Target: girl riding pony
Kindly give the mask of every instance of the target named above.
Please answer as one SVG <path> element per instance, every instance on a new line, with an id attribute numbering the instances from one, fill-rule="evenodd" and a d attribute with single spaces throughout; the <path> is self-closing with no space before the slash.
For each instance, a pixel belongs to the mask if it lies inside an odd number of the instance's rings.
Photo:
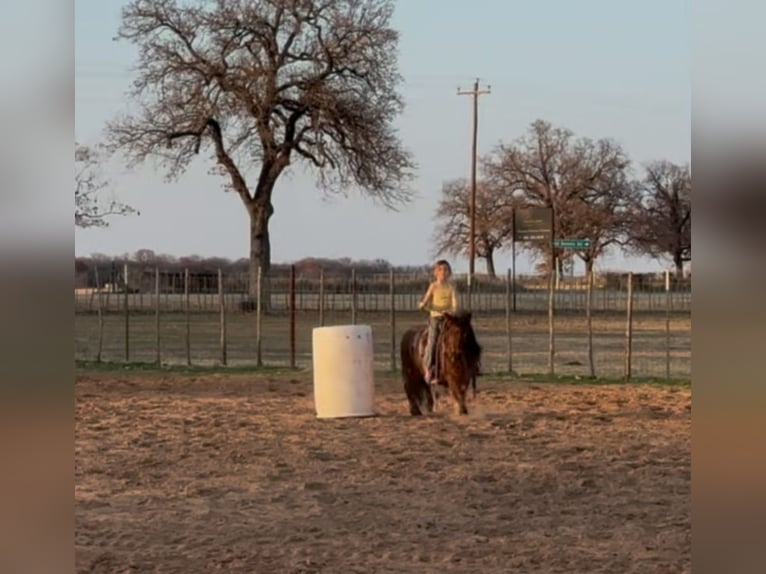
<path id="1" fill-rule="evenodd" d="M 443 313 L 454 313 L 457 309 L 457 298 L 456 291 L 449 280 L 452 273 L 450 264 L 445 260 L 438 260 L 434 266 L 434 275 L 435 279 L 429 286 L 423 298 L 418 305 L 419 309 L 428 309 L 430 313 L 428 328 L 428 338 L 424 362 L 427 368 L 426 383 L 436 383 L 435 362 L 435 346 L 443 318 Z"/>

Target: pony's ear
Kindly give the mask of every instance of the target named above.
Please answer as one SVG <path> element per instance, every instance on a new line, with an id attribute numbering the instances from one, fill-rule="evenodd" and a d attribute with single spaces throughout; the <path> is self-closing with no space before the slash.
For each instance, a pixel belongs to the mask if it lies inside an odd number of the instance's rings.
<path id="1" fill-rule="evenodd" d="M 472 317 L 472 311 L 467 311 L 469 310 L 465 311 L 464 311 L 462 315 L 462 318 L 464 322 L 470 322 Z"/>

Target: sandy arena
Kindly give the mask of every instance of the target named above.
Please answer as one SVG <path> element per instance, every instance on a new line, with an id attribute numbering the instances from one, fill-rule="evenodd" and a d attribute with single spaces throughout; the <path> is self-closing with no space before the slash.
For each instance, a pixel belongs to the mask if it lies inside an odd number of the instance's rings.
<path id="1" fill-rule="evenodd" d="M 251 574 L 348 573 L 635 573 L 671 574 L 691 571 L 690 485 L 691 391 L 688 387 L 567 385 L 479 381 L 480 395 L 469 402 L 469 416 L 459 419 L 445 402 L 435 416 L 410 418 L 399 379 L 378 380 L 375 405 L 381 416 L 362 419 L 318 420 L 315 416 L 310 375 L 299 381 L 281 375 L 269 380 L 248 375 L 214 375 L 81 373 L 76 381 L 76 571 L 109 574 L 141 572 L 181 573 L 238 572 Z"/>

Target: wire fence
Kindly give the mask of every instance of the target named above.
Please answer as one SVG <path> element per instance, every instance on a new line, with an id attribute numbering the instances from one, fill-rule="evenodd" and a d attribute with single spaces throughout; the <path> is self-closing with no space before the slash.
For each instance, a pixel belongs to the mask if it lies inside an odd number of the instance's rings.
<path id="1" fill-rule="evenodd" d="M 376 368 L 397 370 L 399 340 L 407 328 L 425 323 L 425 316 L 415 310 L 431 279 L 427 274 L 389 273 L 305 273 L 270 273 L 268 277 L 257 276 L 253 290 L 247 273 L 202 272 L 125 265 L 119 272 L 100 279 L 97 269 L 75 293 L 75 359 L 88 361 L 204 365 L 311 367 L 311 329 L 325 325 L 366 324 L 372 326 Z M 546 276 L 502 277 L 475 276 L 469 290 L 465 276 L 454 277 L 461 305 L 472 309 L 474 327 L 483 349 L 482 370 L 486 373 L 552 373 L 574 376 L 691 378 L 691 290 L 689 284 L 677 284 L 664 277 L 654 278 L 626 273 L 615 275 L 587 278 L 562 278 L 553 281 L 552 300 Z"/>

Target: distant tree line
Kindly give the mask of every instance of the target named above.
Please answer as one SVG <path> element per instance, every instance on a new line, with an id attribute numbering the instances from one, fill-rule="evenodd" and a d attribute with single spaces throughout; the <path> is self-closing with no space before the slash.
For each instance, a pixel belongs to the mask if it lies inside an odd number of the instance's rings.
<path id="1" fill-rule="evenodd" d="M 249 277 L 250 261 L 247 257 L 234 260 L 221 257 L 203 257 L 196 255 L 178 257 L 171 255 L 157 253 L 149 249 L 141 249 L 134 253 L 115 256 L 103 254 L 75 258 L 75 273 L 79 287 L 95 287 L 97 275 L 99 285 L 124 281 L 123 276 L 124 265 L 128 264 L 132 274 L 153 274 L 156 267 L 164 274 L 174 274 L 180 277 L 187 269 L 190 275 L 216 277 L 219 269 L 229 278 L 239 275 L 244 283 Z M 328 283 L 337 283 L 349 280 L 352 268 L 360 279 L 372 276 L 384 280 L 393 268 L 397 274 L 425 275 L 430 272 L 430 265 L 394 267 L 387 261 L 382 259 L 370 260 L 354 260 L 350 258 L 304 258 L 293 263 L 273 263 L 268 273 L 270 279 L 283 280 L 289 278 L 291 267 L 295 266 L 297 277 L 316 280 L 321 272 Z"/>

